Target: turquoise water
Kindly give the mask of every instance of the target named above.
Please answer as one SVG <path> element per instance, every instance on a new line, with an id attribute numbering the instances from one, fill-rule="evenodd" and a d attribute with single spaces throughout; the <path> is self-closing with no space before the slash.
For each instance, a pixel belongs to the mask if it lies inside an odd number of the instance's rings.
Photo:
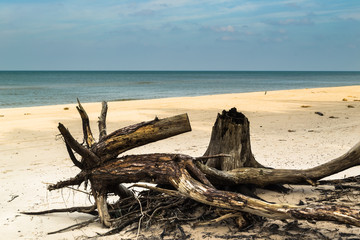
<path id="1" fill-rule="evenodd" d="M 77 97 L 83 102 L 113 101 L 139 99 L 148 99 L 170 97 L 193 96 L 215 94 L 292 89 L 341 86 L 360 85 L 360 72 L 306 72 L 228 71 L 0 71 L 0 108 L 6 108 L 75 103 Z"/>

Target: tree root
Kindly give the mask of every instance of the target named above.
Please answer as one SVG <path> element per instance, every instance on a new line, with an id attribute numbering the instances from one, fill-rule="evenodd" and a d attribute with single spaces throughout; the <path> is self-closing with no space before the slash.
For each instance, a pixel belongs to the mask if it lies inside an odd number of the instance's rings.
<path id="1" fill-rule="evenodd" d="M 95 217 L 95 218 L 79 223 L 72 225 L 62 229 L 56 231 L 50 232 L 47 234 L 50 235 L 60 233 L 68 231 L 82 228 L 98 220 L 99 218 L 100 217 Z"/>
<path id="2" fill-rule="evenodd" d="M 82 207 L 84 206 L 79 207 L 75 207 L 58 209 L 52 209 L 43 211 L 31 212 L 21 212 L 22 214 L 31 215 L 40 215 L 54 213 L 66 212 L 71 213 L 75 212 L 91 214 L 92 215 L 97 215 L 96 209 L 96 205 L 92 205 L 94 206 Z"/>

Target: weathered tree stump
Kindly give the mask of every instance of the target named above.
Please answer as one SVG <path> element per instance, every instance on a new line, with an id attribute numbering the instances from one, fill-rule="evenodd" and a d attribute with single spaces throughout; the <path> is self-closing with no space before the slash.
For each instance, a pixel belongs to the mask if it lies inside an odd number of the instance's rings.
<path id="1" fill-rule="evenodd" d="M 236 108 L 233 108 L 228 111 L 223 110 L 222 114 L 218 114 L 217 118 L 212 130 L 210 142 L 204 156 L 210 156 L 220 154 L 226 154 L 231 155 L 228 157 L 212 158 L 208 160 L 206 165 L 223 171 L 227 171 L 244 167 L 264 167 L 256 161 L 251 151 L 250 134 L 250 125 L 246 116 L 236 110 Z"/>

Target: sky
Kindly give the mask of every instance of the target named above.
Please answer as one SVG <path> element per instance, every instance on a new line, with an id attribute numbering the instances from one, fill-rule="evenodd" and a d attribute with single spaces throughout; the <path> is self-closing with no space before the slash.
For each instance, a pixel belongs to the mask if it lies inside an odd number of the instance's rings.
<path id="1" fill-rule="evenodd" d="M 193 0 L 55 0 L 0 0 L 0 70 L 252 70 L 271 70 L 300 71 L 312 70 L 360 71 L 360 0 Z"/>

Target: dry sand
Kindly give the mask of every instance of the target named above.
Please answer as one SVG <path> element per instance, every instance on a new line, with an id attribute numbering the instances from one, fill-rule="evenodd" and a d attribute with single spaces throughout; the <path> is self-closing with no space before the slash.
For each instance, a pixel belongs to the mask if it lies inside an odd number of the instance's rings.
<path id="1" fill-rule="evenodd" d="M 187 133 L 132 150 L 131 153 L 168 152 L 188 154 L 194 156 L 201 156 L 205 151 L 210 138 L 211 128 L 218 112 L 235 107 L 249 118 L 253 153 L 258 161 L 265 165 L 277 168 L 308 168 L 328 161 L 344 153 L 359 141 L 360 125 L 360 86 L 308 89 L 248 93 L 133 101 L 109 103 L 108 122 L 108 132 L 130 124 L 152 119 L 156 116 L 162 118 L 181 113 L 188 112 L 193 130 Z M 88 205 L 92 202 L 82 193 L 67 189 L 50 192 L 46 190 L 47 183 L 53 183 L 74 176 L 78 171 L 69 159 L 64 144 L 58 135 L 57 124 L 61 122 L 81 141 L 81 122 L 74 104 L 10 109 L 0 109 L 0 181 L 1 185 L 0 192 L 0 239 L 73 239 L 83 236 L 94 236 L 98 232 L 106 232 L 100 224 L 94 223 L 84 229 L 48 236 L 47 233 L 92 218 L 87 215 L 76 213 L 64 213 L 35 216 L 21 215 L 19 211 L 34 211 L 83 205 Z M 214 233 L 226 232 L 230 229 L 220 224 L 217 228 L 210 226 L 201 230 L 192 230 L 192 239 L 216 239 Z M 83 104 L 89 115 L 95 136 L 98 136 L 96 123 L 101 107 L 101 103 Z M 296 203 L 299 199 L 277 194 L 263 193 L 261 197 L 279 202 L 292 201 Z M 359 174 L 360 167 L 356 167 L 336 175 L 337 178 Z M 323 223 L 319 225 L 329 231 L 346 227 L 342 225 Z M 294 191 L 298 198 L 304 197 L 304 193 L 313 193 L 309 188 Z M 359 233 L 358 228 L 351 228 L 351 233 Z M 319 115 L 314 112 L 322 112 L 324 116 Z"/>

